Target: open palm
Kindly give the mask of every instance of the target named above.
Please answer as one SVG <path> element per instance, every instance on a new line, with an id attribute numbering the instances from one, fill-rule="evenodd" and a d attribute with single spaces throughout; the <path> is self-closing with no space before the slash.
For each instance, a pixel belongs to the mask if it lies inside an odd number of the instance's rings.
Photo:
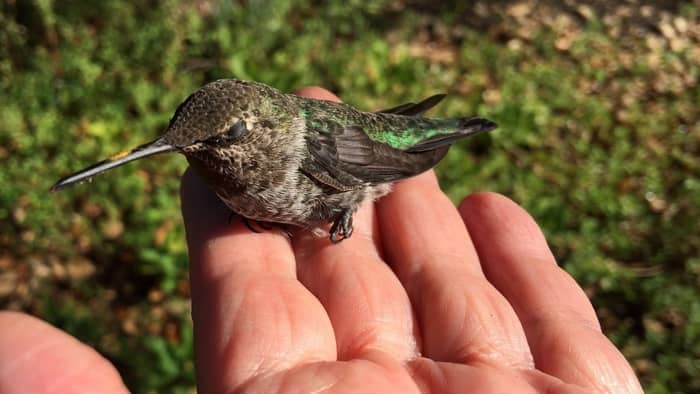
<path id="1" fill-rule="evenodd" d="M 628 363 L 601 332 L 598 320 L 582 289 L 557 265 L 538 226 L 526 212 L 505 197 L 490 193 L 477 193 L 464 200 L 456 210 L 440 189 L 432 172 L 398 183 L 392 193 L 375 203 L 365 204 L 355 216 L 355 233 L 339 245 L 300 231 L 289 238 L 278 229 L 253 234 L 239 221 L 229 222 L 229 212 L 195 175 L 189 171 L 183 176 L 182 201 L 190 252 L 197 381 L 200 392 L 360 392 L 395 393 L 590 392 L 638 393 L 642 391 Z M 39 352 L 8 368 L 5 361 L 23 349 L 15 339 L 41 323 L 34 321 L 15 331 L 14 341 L 0 334 L 0 392 L 10 375 L 15 383 Z M 64 353 L 73 355 L 61 367 L 97 354 L 56 330 L 45 326 L 43 339 L 63 335 Z M 102 361 L 101 367 L 73 374 L 79 379 L 104 375 L 104 388 L 122 389 L 112 368 Z M 326 99 L 338 99 L 319 88 L 308 88 L 299 94 Z M 21 320 L 16 314 L 0 315 L 0 326 Z M 65 379 L 62 387 L 74 387 Z"/>
<path id="2" fill-rule="evenodd" d="M 365 204 L 356 215 L 353 237 L 337 245 L 306 233 L 295 234 L 290 241 L 277 231 L 253 234 L 242 225 L 228 225 L 226 210 L 193 175 L 185 175 L 183 191 L 184 212 L 190 248 L 198 382 L 203 392 L 217 392 L 245 389 L 262 392 L 439 392 L 583 392 L 597 389 L 618 392 L 642 392 L 627 362 L 600 331 L 599 323 L 585 294 L 563 270 L 559 269 L 537 225 L 526 212 L 501 195 L 478 193 L 465 200 L 457 210 L 441 191 L 432 172 L 398 183 L 393 193 L 374 204 Z M 322 89 L 310 88 L 298 93 L 330 100 L 338 99 Z"/>

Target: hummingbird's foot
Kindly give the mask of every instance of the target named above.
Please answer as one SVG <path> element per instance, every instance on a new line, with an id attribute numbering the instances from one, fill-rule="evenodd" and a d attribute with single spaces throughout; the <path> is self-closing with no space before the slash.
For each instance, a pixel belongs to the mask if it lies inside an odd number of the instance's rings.
<path id="1" fill-rule="evenodd" d="M 330 230 L 330 234 L 329 238 L 331 242 L 338 243 L 345 239 L 349 238 L 353 232 L 352 220 L 353 222 L 353 212 L 349 209 L 345 209 L 341 214 L 334 222 Z"/>
<path id="2" fill-rule="evenodd" d="M 241 215 L 241 219 L 242 221 L 248 229 L 254 233 L 260 233 L 262 232 L 255 228 L 254 228 L 248 219 L 242 216 Z"/>
<path id="3" fill-rule="evenodd" d="M 257 226 L 265 230 L 272 230 L 273 228 L 270 224 L 265 222 L 256 221 L 254 222 L 258 225 Z"/>
<path id="4" fill-rule="evenodd" d="M 263 232 L 257 229 L 252 225 L 250 220 L 242 216 L 241 217 L 242 221 L 248 229 L 255 233 L 260 233 Z M 274 228 L 273 227 L 266 223 L 255 220 L 252 221 L 258 226 L 256 227 L 258 227 L 264 230 L 271 230 Z"/>

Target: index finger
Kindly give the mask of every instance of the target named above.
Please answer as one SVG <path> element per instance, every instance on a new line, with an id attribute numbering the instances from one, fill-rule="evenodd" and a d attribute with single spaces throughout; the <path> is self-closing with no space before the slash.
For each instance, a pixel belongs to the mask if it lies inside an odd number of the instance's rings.
<path id="1" fill-rule="evenodd" d="M 284 370 L 306 360 L 334 360 L 336 347 L 330 322 L 320 303 L 296 278 L 295 260 L 288 240 L 278 232 L 251 233 L 238 219 L 229 222 L 231 213 L 192 171 L 188 170 L 183 176 L 181 192 L 183 216 L 185 224 L 190 258 L 190 275 L 192 291 L 192 314 L 194 326 L 196 369 L 199 390 L 203 392 L 231 392 L 255 376 Z"/>

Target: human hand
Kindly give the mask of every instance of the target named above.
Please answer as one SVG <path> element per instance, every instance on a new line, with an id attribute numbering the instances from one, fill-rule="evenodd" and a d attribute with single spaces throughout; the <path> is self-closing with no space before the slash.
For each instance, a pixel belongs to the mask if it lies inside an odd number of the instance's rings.
<path id="1" fill-rule="evenodd" d="M 539 228 L 527 213 L 505 197 L 490 193 L 477 193 L 464 200 L 457 210 L 440 190 L 432 172 L 395 184 L 395 191 L 374 204 L 365 204 L 355 216 L 354 236 L 337 245 L 300 231 L 290 239 L 277 230 L 255 234 L 238 221 L 229 224 L 229 212 L 190 170 L 183 176 L 182 199 L 190 253 L 197 380 L 201 393 L 238 391 L 271 392 L 467 392 L 590 392 L 638 393 L 642 391 L 628 363 L 601 332 L 595 313 L 581 288 L 556 263 Z M 91 348 L 33 317 L 11 312 L 0 313 L 0 392 L 126 392 L 115 368 Z M 298 93 L 312 97 L 338 100 L 324 89 L 308 88 Z"/>
<path id="2" fill-rule="evenodd" d="M 356 214 L 354 236 L 336 245 L 301 231 L 288 239 L 280 230 L 254 234 L 241 224 L 228 224 L 228 211 L 192 172 L 183 176 L 182 201 L 190 251 L 197 380 L 201 392 L 245 390 L 256 392 L 484 392 L 586 392 L 596 390 L 619 393 L 637 393 L 643 391 L 628 363 L 602 333 L 593 309 L 581 288 L 556 263 L 538 226 L 526 212 L 505 197 L 490 193 L 477 193 L 464 200 L 457 210 L 441 191 L 432 172 L 396 184 L 393 192 L 376 203 L 365 204 Z M 321 88 L 305 88 L 297 93 L 310 97 L 339 100 Z"/>

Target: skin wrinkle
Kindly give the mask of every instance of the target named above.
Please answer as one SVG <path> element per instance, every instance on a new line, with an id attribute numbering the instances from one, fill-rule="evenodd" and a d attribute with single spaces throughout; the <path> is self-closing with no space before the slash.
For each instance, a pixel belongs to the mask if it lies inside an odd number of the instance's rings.
<path id="1" fill-rule="evenodd" d="M 600 390 L 587 389 L 569 384 L 557 378 L 545 375 L 544 373 L 538 370 L 527 369 L 519 371 L 518 378 L 522 379 L 534 388 L 539 394 L 583 394 L 598 393 Z"/>
<path id="2" fill-rule="evenodd" d="M 482 274 L 477 276 L 478 280 L 484 280 L 483 272 L 478 264 L 469 264 L 466 257 L 462 254 L 449 250 L 433 250 L 428 254 L 421 248 L 410 249 L 409 254 L 414 258 L 408 263 L 402 264 L 402 275 L 408 275 L 407 278 L 414 278 L 424 275 L 424 267 L 429 267 L 430 270 L 444 269 L 446 267 L 456 267 L 460 269 L 467 268 L 470 275 L 474 275 L 475 273 Z M 405 268 L 406 266 L 410 267 L 410 271 L 406 273 Z M 436 261 L 440 261 L 440 264 L 435 264 Z"/>
<path id="3" fill-rule="evenodd" d="M 444 257 L 450 262 L 457 260 L 463 262 L 470 260 L 471 257 L 469 253 L 464 253 L 463 249 L 456 252 L 454 246 L 448 248 L 445 244 L 447 242 L 443 237 L 430 242 L 428 244 L 421 242 L 404 245 L 409 252 L 407 254 L 412 257 L 411 265 L 421 263 L 426 265 L 430 265 Z M 411 223 L 403 223 L 399 225 L 412 227 Z M 441 228 L 445 223 L 436 223 L 437 228 Z M 470 268 L 473 266 L 479 266 L 469 264 Z M 445 225 L 447 229 L 451 226 Z M 473 256 L 475 260 L 477 256 Z M 420 239 L 420 236 L 415 236 Z"/>
<path id="4" fill-rule="evenodd" d="M 452 345 L 454 357 L 451 361 L 470 365 L 483 364 L 494 366 L 505 365 L 523 367 L 534 367 L 532 356 L 528 353 L 517 352 L 512 342 L 504 340 L 503 336 L 493 336 L 485 327 L 491 325 L 490 322 L 483 322 L 483 317 L 478 319 L 471 317 L 469 313 L 465 312 L 463 316 L 463 327 L 470 327 L 470 331 L 474 332 L 472 338 L 478 338 L 482 336 L 489 340 L 471 341 L 458 341 Z M 526 360 L 523 366 L 523 358 Z M 492 313 L 489 317 L 494 317 Z"/>
<path id="5" fill-rule="evenodd" d="M 280 381 L 277 385 L 277 392 L 299 392 L 300 388 L 298 382 L 292 381 L 290 384 L 291 379 L 296 377 L 296 373 L 303 368 L 309 369 L 309 367 L 314 366 L 312 369 L 312 374 L 307 381 L 327 380 L 330 376 L 333 380 L 323 384 L 319 388 L 306 392 L 319 393 L 324 392 L 336 386 L 338 382 L 338 378 L 327 373 L 319 367 L 328 362 L 324 361 L 320 361 L 318 362 L 302 363 L 286 371 L 276 373 L 276 375 L 280 377 Z M 284 389 L 289 386 L 296 390 Z M 271 390 L 259 391 L 262 392 L 271 392 Z M 271 376 L 271 381 L 275 378 Z"/>
<path id="6" fill-rule="evenodd" d="M 504 313 L 497 313 L 491 312 L 489 315 L 497 321 L 493 326 L 502 327 L 512 335 L 505 335 L 499 338 L 491 338 L 492 343 L 498 343 L 499 339 L 501 344 L 498 348 L 506 350 L 512 350 L 510 357 L 505 357 L 500 361 L 505 363 L 505 365 L 516 367 L 535 368 L 534 358 L 527 343 L 527 336 L 524 343 L 518 339 L 521 337 L 513 335 L 514 332 L 523 333 L 525 332 L 522 324 L 514 310 L 507 308 L 499 308 L 495 306 L 489 310 L 494 311 L 500 310 Z M 500 300 L 504 300 L 508 307 L 510 304 L 507 299 L 502 298 L 502 296 L 494 286 L 490 282 L 486 282 L 489 288 L 492 292 Z M 511 314 L 516 316 L 507 317 L 506 314 Z"/>
<path id="7" fill-rule="evenodd" d="M 337 386 L 341 378 L 337 377 L 332 377 L 335 379 L 324 384 L 315 391 L 321 393 L 330 391 L 333 387 Z M 282 387 L 289 385 L 295 385 L 293 384 L 294 383 L 290 384 L 287 383 L 288 379 L 284 379 Z M 315 375 L 319 375 L 318 371 L 321 369 L 316 368 L 314 372 L 315 372 Z M 328 374 L 324 374 L 323 378 L 327 379 Z M 286 375 L 291 377 L 291 374 Z"/>
<path id="8" fill-rule="evenodd" d="M 554 323 L 556 324 L 580 326 L 601 334 L 600 325 L 589 320 L 586 317 L 575 311 L 570 309 L 553 309 L 537 314 L 531 314 L 522 319 L 523 324 L 532 327 L 533 331 L 539 331 Z"/>
<path id="9" fill-rule="evenodd" d="M 402 353 L 408 353 L 409 357 L 400 357 L 404 360 L 409 360 L 416 356 L 415 347 L 415 340 L 412 338 L 399 338 L 390 334 L 396 330 L 386 329 L 382 328 L 386 326 L 393 328 L 392 322 L 388 320 L 374 319 L 370 326 L 363 329 L 354 335 L 354 339 L 351 342 L 357 350 L 353 352 L 346 351 L 346 357 L 339 357 L 339 360 L 350 360 L 354 358 L 359 358 L 364 354 L 368 352 L 379 351 L 387 351 L 386 346 L 377 346 L 378 343 L 392 343 L 396 345 L 396 348 L 407 348 L 399 345 L 409 343 L 409 348 L 413 348 L 413 351 L 403 352 L 386 352 L 391 354 Z M 363 337 L 368 339 L 361 340 Z"/>
<path id="10" fill-rule="evenodd" d="M 295 377 L 296 371 L 302 370 L 307 370 L 311 369 L 313 373 L 312 377 L 316 376 L 324 379 L 333 378 L 335 381 L 324 385 L 324 387 L 331 388 L 337 384 L 337 378 L 327 373 L 329 371 L 318 368 L 309 368 L 311 367 L 328 365 L 329 361 L 316 358 L 301 359 L 297 364 L 286 370 L 274 370 L 257 375 L 252 377 L 243 384 L 239 386 L 237 391 L 245 392 L 247 387 L 253 385 L 257 382 L 263 380 L 274 380 L 280 377 L 281 381 L 275 386 L 279 389 L 275 391 L 287 393 L 293 390 L 283 390 L 286 385 L 288 380 Z M 298 382 L 296 382 L 293 392 L 299 392 L 298 387 Z M 260 392 L 269 392 L 272 390 L 261 390 Z M 314 379 L 307 379 L 311 381 Z"/>
<path id="11" fill-rule="evenodd" d="M 501 325 L 495 324 L 485 318 L 493 319 L 498 315 L 490 311 L 501 309 L 492 303 L 491 297 L 485 299 L 489 306 L 479 307 L 477 314 L 467 306 L 475 304 L 468 301 L 473 298 L 468 294 L 464 294 L 459 307 L 455 306 L 448 309 L 462 311 L 462 328 L 456 332 L 470 332 L 471 340 L 465 341 L 463 336 L 454 337 L 455 343 L 449 347 L 453 349 L 452 356 L 448 361 L 453 361 L 467 364 L 484 363 L 488 365 L 499 365 L 505 360 L 507 365 L 511 357 L 517 355 L 517 360 L 521 361 L 523 355 L 515 351 L 511 341 L 501 341 L 502 337 L 509 338 L 509 335 L 495 335 L 484 327 L 492 326 L 508 328 L 506 324 Z M 514 362 L 513 364 L 523 366 L 521 362 Z M 527 354 L 526 359 L 532 359 Z M 507 354 L 512 350 L 512 355 Z"/>
<path id="12" fill-rule="evenodd" d="M 371 323 L 372 329 L 377 337 L 375 343 L 388 343 L 393 344 L 394 351 L 393 354 L 402 354 L 402 358 L 409 358 L 413 356 L 417 353 L 415 346 L 416 343 L 413 337 L 410 325 L 407 327 L 400 323 L 409 321 L 406 319 L 399 319 L 401 320 L 375 317 Z M 362 287 L 365 288 L 364 294 L 369 294 L 368 284 L 360 282 Z M 368 301 L 366 304 L 370 309 L 376 306 Z M 371 316 L 381 316 L 378 314 L 370 311 Z M 394 313 L 388 313 L 393 316 L 399 315 Z M 405 316 L 405 312 L 400 314 Z M 403 303 L 399 305 L 407 305 Z M 402 351 L 395 351 L 401 349 Z"/>
<path id="13" fill-rule="evenodd" d="M 419 358 L 410 363 L 409 364 L 409 372 L 414 379 L 421 393 L 427 393 L 431 392 L 438 393 L 444 392 L 444 390 L 439 389 L 448 385 L 448 381 L 442 369 L 440 369 L 436 363 L 426 362 L 424 358 Z M 431 375 L 429 379 L 423 375 L 427 373 Z"/>
<path id="14" fill-rule="evenodd" d="M 329 383 L 319 388 L 316 390 L 310 392 L 313 394 L 318 394 L 330 391 L 330 389 L 334 387 L 337 384 L 335 383 Z"/>
<path id="15" fill-rule="evenodd" d="M 403 363 L 393 362 L 395 361 L 392 355 L 386 353 L 380 350 L 368 352 L 363 359 L 358 359 L 351 362 L 361 363 L 368 362 L 377 366 L 387 372 L 387 376 L 391 376 L 394 369 L 398 369 L 398 373 L 402 374 L 410 375 L 407 370 L 403 368 Z M 415 386 L 415 382 L 409 381 L 411 385 Z"/>
<path id="16" fill-rule="evenodd" d="M 580 383 L 585 381 L 589 387 L 596 387 L 604 392 L 620 392 L 618 391 L 611 391 L 610 382 L 617 382 L 621 380 L 613 377 L 617 376 L 617 370 L 605 367 L 600 368 L 606 364 L 598 363 L 608 358 L 604 353 L 596 355 L 596 359 L 590 358 L 590 354 L 584 349 L 580 349 L 576 342 L 568 341 L 562 343 L 551 337 L 551 333 L 541 335 L 541 341 L 546 345 L 539 345 L 543 353 L 552 350 L 552 349 L 559 353 L 567 355 L 572 361 L 573 371 L 570 366 L 567 372 L 567 378 L 576 377 L 576 380 Z M 598 340 L 606 341 L 607 339 L 598 331 L 585 327 L 581 327 L 585 330 L 590 330 L 592 335 Z M 550 361 L 540 367 L 547 369 L 551 369 Z M 596 373 L 591 373 L 592 368 Z M 561 325 L 567 326 L 566 322 Z"/>
<path id="17" fill-rule="evenodd" d="M 435 333 L 430 328 L 435 322 L 424 318 L 424 316 L 430 316 L 430 312 L 437 306 L 440 312 L 437 316 L 444 316 L 453 310 L 451 303 L 456 301 L 449 296 L 445 297 L 445 295 L 449 295 L 455 286 L 452 284 L 441 288 L 436 289 L 431 287 L 425 288 L 426 291 L 414 290 L 410 292 L 417 291 L 420 297 L 419 306 L 421 312 L 419 315 L 419 324 L 423 333 Z M 443 353 L 445 346 L 446 339 L 441 332 L 438 344 L 440 352 L 436 354 L 434 335 L 430 334 L 429 338 L 424 337 L 423 344 L 423 354 L 429 355 L 432 359 L 450 361 L 451 356 Z M 455 330 L 450 324 L 449 332 L 454 333 L 450 337 L 452 344 L 464 338 L 457 333 L 464 333 L 464 319 L 463 317 L 461 327 Z M 435 302 L 432 306 L 424 301 L 426 295 L 431 295 L 430 299 Z M 457 313 L 464 313 L 464 308 L 456 308 Z M 454 322 L 458 319 L 450 319 Z M 438 294 L 433 294 L 436 290 Z M 458 300 L 461 304 L 462 299 Z M 452 318 L 456 317 L 452 314 Z"/>
<path id="18" fill-rule="evenodd" d="M 618 390 L 611 390 L 610 381 L 620 382 L 625 381 L 624 376 L 618 376 L 623 372 L 618 368 L 610 368 L 609 365 L 614 365 L 609 362 L 615 355 L 605 351 L 591 355 L 587 348 L 583 348 L 576 342 L 569 341 L 559 342 L 552 332 L 545 334 L 537 346 L 540 350 L 537 359 L 545 361 L 538 363 L 538 367 L 545 372 L 560 376 L 567 381 L 590 387 L 598 388 L 602 392 L 622 392 Z M 553 360 L 544 359 L 548 352 L 555 352 L 559 359 L 569 361 L 565 369 Z M 592 336 L 588 342 L 597 343 L 608 342 L 599 331 L 591 331 Z M 586 337 L 579 332 L 574 331 L 573 335 L 577 338 Z M 626 388 L 634 387 L 633 383 Z"/>
<path id="19" fill-rule="evenodd" d="M 403 280 L 401 281 L 407 285 L 407 291 L 413 301 L 411 304 L 413 312 L 414 321 L 417 321 L 418 331 L 417 335 L 422 339 L 426 329 L 424 319 L 417 317 L 425 315 L 421 313 L 416 313 L 415 309 L 418 308 L 422 309 L 426 307 L 427 304 L 424 297 L 426 286 L 430 286 L 430 282 L 425 280 L 428 275 L 425 271 L 429 264 L 421 263 L 416 263 L 414 264 L 406 264 L 411 267 L 410 272 L 406 271 L 402 272 Z M 418 353 L 423 354 L 425 341 L 421 339 Z"/>
<path id="20" fill-rule="evenodd" d="M 591 376 L 587 368 L 583 367 L 588 364 L 583 360 L 581 360 L 580 354 L 576 350 L 572 343 L 569 342 L 565 344 L 566 349 L 563 353 L 569 356 L 571 360 L 575 360 L 579 362 L 572 363 L 574 366 L 574 370 L 569 369 L 568 376 L 578 376 L 577 382 L 586 381 L 589 383 L 589 387 L 594 387 L 604 389 L 604 386 L 600 388 L 598 380 L 599 374 L 595 378 Z M 584 361 L 583 364 L 579 361 Z"/>

